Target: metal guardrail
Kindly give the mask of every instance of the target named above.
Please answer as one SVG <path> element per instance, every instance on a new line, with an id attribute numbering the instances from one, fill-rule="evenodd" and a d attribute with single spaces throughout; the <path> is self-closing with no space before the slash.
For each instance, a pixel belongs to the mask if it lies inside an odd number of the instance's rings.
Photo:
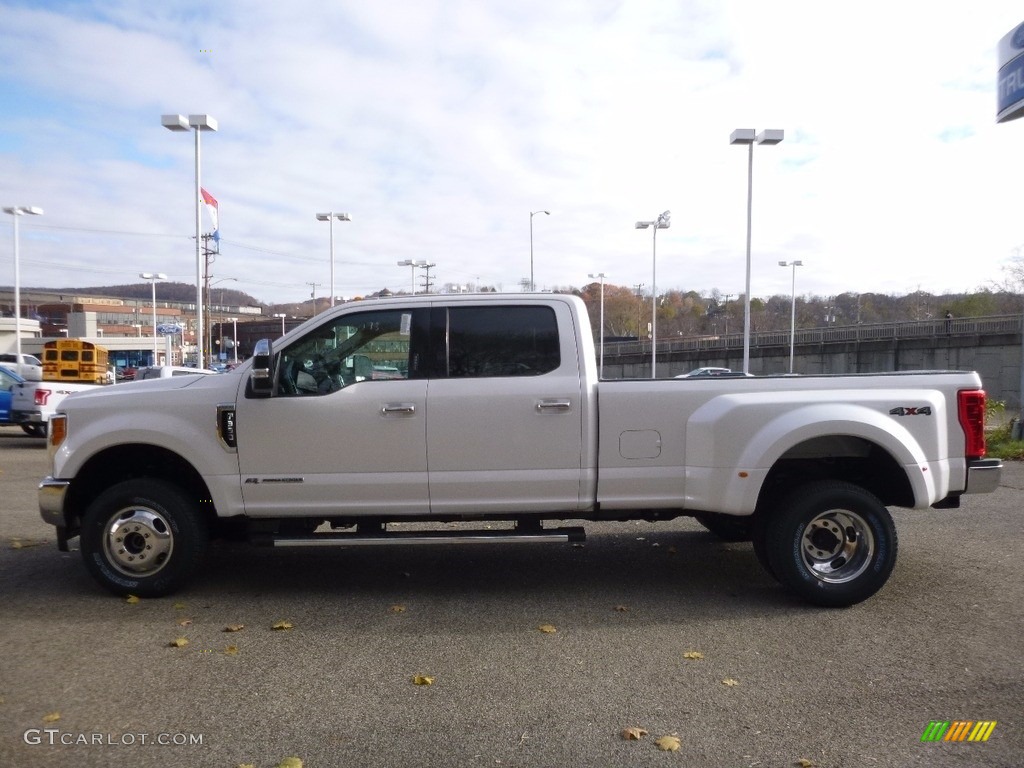
<path id="1" fill-rule="evenodd" d="M 798 329 L 795 334 L 795 345 L 875 341 L 895 339 L 929 338 L 1007 333 L 1018 333 L 1024 331 L 1024 314 L 947 319 L 943 318 L 895 323 L 830 326 L 808 329 Z M 661 339 L 657 343 L 657 352 L 665 352 L 743 348 L 743 333 L 723 335 Z M 651 342 L 642 341 L 610 342 L 605 344 L 605 355 L 619 355 L 651 353 Z M 751 335 L 751 347 L 790 346 L 790 331 L 757 332 Z"/>

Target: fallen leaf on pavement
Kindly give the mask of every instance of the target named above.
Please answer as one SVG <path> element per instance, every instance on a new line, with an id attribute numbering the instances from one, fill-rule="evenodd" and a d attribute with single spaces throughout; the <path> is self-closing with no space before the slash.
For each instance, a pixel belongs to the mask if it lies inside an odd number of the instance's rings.
<path id="1" fill-rule="evenodd" d="M 50 723 L 55 722 L 61 718 L 61 714 L 58 712 L 54 712 L 46 714 L 42 719 L 46 723 Z"/>
<path id="2" fill-rule="evenodd" d="M 412 681 L 415 685 L 421 685 L 428 686 L 433 684 L 436 677 L 417 674 L 413 676 Z"/>
<path id="3" fill-rule="evenodd" d="M 659 749 L 663 751 L 678 751 L 681 743 L 678 737 L 670 735 L 659 737 L 655 742 Z"/>
<path id="4" fill-rule="evenodd" d="M 538 629 L 543 633 L 552 634 L 557 632 L 557 628 L 549 624 L 539 625 Z"/>
<path id="5" fill-rule="evenodd" d="M 11 549 L 22 549 L 31 547 L 40 546 L 47 542 L 44 540 L 37 540 L 14 538 L 11 541 Z"/>
<path id="6" fill-rule="evenodd" d="M 174 647 L 179 648 L 187 646 L 189 644 L 189 640 L 183 637 L 179 637 L 169 643 L 169 647 Z"/>
<path id="7" fill-rule="evenodd" d="M 626 740 L 639 740 L 644 736 L 648 735 L 648 731 L 639 727 L 631 727 L 623 730 L 621 733 L 622 738 Z"/>
<path id="8" fill-rule="evenodd" d="M 289 621 L 285 620 L 281 620 L 272 625 L 272 630 L 289 630 L 293 628 L 293 624 Z"/>
<path id="9" fill-rule="evenodd" d="M 697 651 L 688 651 L 683 654 L 683 657 L 689 660 L 700 660 L 704 658 L 704 653 Z"/>

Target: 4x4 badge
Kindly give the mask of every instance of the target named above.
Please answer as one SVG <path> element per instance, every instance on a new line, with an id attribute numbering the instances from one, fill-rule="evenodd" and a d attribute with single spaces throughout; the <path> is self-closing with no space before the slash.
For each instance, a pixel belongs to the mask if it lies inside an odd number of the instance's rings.
<path id="1" fill-rule="evenodd" d="M 928 416 L 932 415 L 932 408 L 928 406 L 910 407 L 904 406 L 892 408 L 889 412 L 890 415 L 899 416 L 908 416 L 923 415 Z"/>

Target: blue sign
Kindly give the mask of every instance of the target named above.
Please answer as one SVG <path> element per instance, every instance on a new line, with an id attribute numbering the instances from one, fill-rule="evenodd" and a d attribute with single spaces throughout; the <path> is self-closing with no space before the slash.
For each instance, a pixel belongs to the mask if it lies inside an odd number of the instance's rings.
<path id="1" fill-rule="evenodd" d="M 997 122 L 1004 122 L 1024 116 L 1024 25 L 1023 23 L 1002 38 L 999 45 L 998 97 L 997 106 Z"/>
<path id="2" fill-rule="evenodd" d="M 183 333 L 183 328 L 180 324 L 170 323 L 157 324 L 156 330 L 159 335 L 175 335 Z"/>

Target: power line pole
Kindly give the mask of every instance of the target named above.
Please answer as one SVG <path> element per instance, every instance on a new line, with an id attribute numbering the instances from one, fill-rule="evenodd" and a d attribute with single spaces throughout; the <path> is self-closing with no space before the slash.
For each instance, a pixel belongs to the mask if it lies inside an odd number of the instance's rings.
<path id="1" fill-rule="evenodd" d="M 204 308 L 202 312 L 207 319 L 205 327 L 205 339 L 197 339 L 197 367 L 202 368 L 208 367 L 208 357 L 212 351 L 212 320 L 211 316 L 210 267 L 219 253 L 219 240 L 211 233 L 202 235 L 205 264 L 203 275 L 202 302 Z M 214 247 L 209 246 L 212 239 L 214 243 Z"/>
<path id="2" fill-rule="evenodd" d="M 316 288 L 322 285 L 322 284 L 314 282 L 305 283 L 311 286 L 311 293 L 312 305 L 311 316 L 315 316 L 317 314 L 316 299 Z"/>
<path id="3" fill-rule="evenodd" d="M 436 263 L 431 262 L 427 262 L 416 266 L 425 270 L 425 274 L 422 278 L 423 293 L 430 293 L 433 284 L 430 278 L 430 269 L 436 266 Z"/>

